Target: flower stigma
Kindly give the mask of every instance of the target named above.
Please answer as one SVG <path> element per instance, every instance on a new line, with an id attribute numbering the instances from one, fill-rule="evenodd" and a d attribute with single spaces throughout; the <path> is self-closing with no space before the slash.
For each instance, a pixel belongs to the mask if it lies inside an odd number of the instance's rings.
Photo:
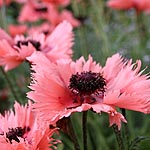
<path id="1" fill-rule="evenodd" d="M 25 138 L 23 137 L 26 132 L 30 131 L 30 128 L 28 127 L 23 127 L 25 128 L 19 127 L 15 127 L 17 128 L 9 128 L 9 130 L 6 134 L 6 138 L 8 138 L 10 143 L 12 143 L 12 140 L 14 140 L 19 143 L 20 141 L 18 137 Z"/>
<path id="2" fill-rule="evenodd" d="M 84 102 L 92 103 L 96 101 L 95 97 L 100 97 L 102 98 L 104 94 L 105 90 L 106 82 L 101 73 L 96 73 L 91 71 L 87 71 L 85 72 L 77 73 L 72 75 L 70 79 L 70 83 L 68 87 L 75 96 L 76 94 L 76 97 L 74 101 L 74 103 L 79 102 L 79 99 L 81 104 Z M 79 97 L 81 98 L 78 98 Z"/>
<path id="3" fill-rule="evenodd" d="M 46 7 L 40 7 L 38 8 L 39 7 L 35 8 L 35 11 L 38 12 L 44 12 L 44 13 L 48 12 L 48 8 Z"/>
<path id="4" fill-rule="evenodd" d="M 39 41 L 31 40 L 26 40 L 24 41 L 18 41 L 16 45 L 17 47 L 21 48 L 21 45 L 26 45 L 27 47 L 30 42 L 34 48 L 38 51 L 40 51 L 40 49 L 41 45 Z"/>

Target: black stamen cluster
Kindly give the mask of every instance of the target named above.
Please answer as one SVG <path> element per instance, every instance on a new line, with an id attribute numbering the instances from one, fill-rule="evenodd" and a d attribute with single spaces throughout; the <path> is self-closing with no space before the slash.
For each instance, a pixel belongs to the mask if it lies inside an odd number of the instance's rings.
<path id="1" fill-rule="evenodd" d="M 48 10 L 48 8 L 46 7 L 40 7 L 38 8 L 39 7 L 35 8 L 35 11 L 38 12 L 42 12 L 46 13 Z"/>
<path id="2" fill-rule="evenodd" d="M 49 31 L 47 30 L 46 30 L 42 32 L 46 35 L 48 35 Z"/>
<path id="3" fill-rule="evenodd" d="M 17 128 L 9 128 L 9 130 L 6 134 L 6 138 L 8 138 L 11 144 L 13 139 L 14 140 L 19 143 L 20 141 L 18 137 L 24 138 L 23 137 L 23 135 L 28 131 L 30 131 L 30 128 L 28 127 L 23 127 L 25 128 L 19 127 L 15 127 Z"/>
<path id="4" fill-rule="evenodd" d="M 17 47 L 21 48 L 21 45 L 26 45 L 27 47 L 29 43 L 31 43 L 37 51 L 41 51 L 40 50 L 41 45 L 40 42 L 33 40 L 28 40 L 24 41 L 18 41 L 16 45 Z"/>
<path id="5" fill-rule="evenodd" d="M 97 93 L 98 94 L 100 92 L 104 93 L 105 92 L 105 88 L 106 84 L 105 80 L 101 74 L 100 73 L 96 73 L 89 71 L 90 72 L 85 72 L 77 73 L 71 76 L 70 81 L 69 90 L 70 88 L 72 92 L 76 94 L 79 94 L 80 96 L 89 95 Z"/>

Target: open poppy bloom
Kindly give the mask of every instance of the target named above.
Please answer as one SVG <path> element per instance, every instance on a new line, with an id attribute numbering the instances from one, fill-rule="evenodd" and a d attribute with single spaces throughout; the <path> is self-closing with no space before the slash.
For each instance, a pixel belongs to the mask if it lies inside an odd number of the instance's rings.
<path id="1" fill-rule="evenodd" d="M 26 37 L 21 36 L 17 36 L 15 39 L 16 42 L 14 42 L 18 44 L 16 45 L 20 47 L 20 46 L 24 45 L 28 46 L 28 44 L 32 44 L 36 50 L 37 51 L 39 51 L 43 53 L 47 56 L 50 61 L 54 62 L 58 61 L 56 60 L 62 58 L 67 59 L 71 59 L 72 53 L 73 53 L 72 49 L 73 43 L 73 34 L 72 29 L 73 29 L 70 23 L 66 21 L 64 21 L 58 25 L 53 31 L 52 33 L 47 36 L 46 37 L 44 33 L 40 33 L 36 32 L 32 34 L 32 35 L 25 38 Z"/>
<path id="2" fill-rule="evenodd" d="M 28 47 L 27 46 L 23 46 L 19 47 L 15 46 L 15 44 L 13 44 L 11 45 L 7 40 L 3 39 L 4 40 L 0 40 L 0 65 L 3 66 L 4 66 L 5 71 L 11 70 L 12 69 L 16 67 L 22 63 L 26 58 L 27 57 L 31 55 L 34 51 L 35 50 L 33 46 L 30 43 Z"/>
<path id="3" fill-rule="evenodd" d="M 3 1 L 5 0 L 0 0 L 0 7 L 3 5 L 9 5 L 11 2 L 11 0 L 7 0 Z"/>
<path id="4" fill-rule="evenodd" d="M 16 102 L 14 106 L 15 113 L 13 110 L 6 112 L 4 116 L 0 115 L 0 146 L 2 150 L 47 150 L 51 149 L 48 147 L 53 146 L 52 143 L 50 144 L 53 140 L 51 137 L 56 130 L 57 129 L 49 129 L 49 127 L 47 123 L 41 122 L 38 118 L 37 114 L 31 110 L 30 105 L 31 105 L 29 102 L 29 106 L 27 103 L 25 106 L 21 106 L 20 104 Z"/>
<path id="5" fill-rule="evenodd" d="M 27 22 L 32 22 L 39 21 L 39 19 L 43 19 L 49 21 L 50 24 L 55 27 L 60 23 L 65 20 L 66 20 L 71 23 L 72 26 L 75 27 L 79 26 L 80 24 L 79 20 L 78 20 L 73 16 L 72 12 L 64 9 L 61 12 L 58 8 L 57 5 L 54 5 L 53 2 L 51 3 L 38 2 L 34 0 L 33 1 L 29 1 L 24 4 L 22 8 L 18 17 L 18 21 L 22 23 Z M 60 1 L 61 3 L 59 4 L 68 4 L 64 2 L 66 1 Z M 28 15 L 29 14 L 31 15 Z"/>
<path id="6" fill-rule="evenodd" d="M 40 19 L 44 19 L 47 15 L 51 15 L 49 11 L 50 9 L 51 11 L 51 6 L 49 5 L 47 5 L 43 3 L 39 3 L 35 0 L 31 0 L 33 1 L 28 1 L 24 3 L 23 7 L 22 7 L 18 17 L 18 21 L 23 23 L 24 22 L 28 21 L 29 22 L 34 22 L 39 20 Z M 53 10 L 51 13 L 53 14 Z M 29 14 L 31 15 L 28 15 Z"/>
<path id="7" fill-rule="evenodd" d="M 70 4 L 70 0 L 43 0 L 41 1 L 46 2 L 57 5 L 68 6 L 66 5 Z"/>
<path id="8" fill-rule="evenodd" d="M 8 35 L 4 30 L 0 29 L 0 65 L 3 66 L 4 66 L 5 71 L 11 70 L 12 69 L 16 67 L 22 63 L 26 58 L 27 57 L 31 55 L 35 50 L 34 46 L 30 43 L 29 44 L 27 47 L 24 43 L 24 45 L 19 45 L 19 47 L 16 40 L 15 42 L 15 39 Z"/>
<path id="9" fill-rule="evenodd" d="M 66 20 L 71 23 L 72 26 L 74 27 L 78 27 L 82 24 L 81 23 L 78 19 L 74 18 L 74 17 L 71 11 L 65 10 L 64 10 L 58 15 L 61 17 L 58 18 L 58 22 L 60 22 L 64 20 Z"/>
<path id="10" fill-rule="evenodd" d="M 50 35 L 46 36 L 44 34 L 36 33 L 32 34 L 32 35 L 25 38 L 23 35 L 17 36 L 13 39 L 6 33 L 2 30 L 0 30 L 1 35 L 0 36 L 0 65 L 4 66 L 5 67 L 5 71 L 7 71 L 16 67 L 22 63 L 27 57 L 31 56 L 34 52 L 39 51 L 45 54 L 51 61 L 55 62 L 56 60 L 61 58 L 70 59 L 72 55 L 73 36 L 71 24 L 65 21 L 64 21 L 56 27 Z"/>
<path id="11" fill-rule="evenodd" d="M 115 9 L 120 9 L 127 10 L 125 9 L 135 8 L 138 13 L 142 11 L 149 12 L 150 10 L 150 1 L 148 0 L 125 0 L 127 1 L 121 0 L 109 0 L 107 4 L 107 6 Z"/>
<path id="12" fill-rule="evenodd" d="M 123 61 L 123 58 L 118 54 L 113 55 L 112 57 L 107 59 L 106 65 L 102 68 L 100 65 L 93 61 L 91 55 L 86 62 L 83 57 L 82 57 L 75 62 L 72 61 L 60 60 L 55 64 L 51 63 L 44 55 L 38 54 L 37 56 L 33 54 L 30 58 L 33 63 L 32 68 L 34 71 L 32 75 L 33 82 L 32 80 L 30 87 L 32 91 L 28 93 L 28 98 L 32 99 L 35 103 L 33 105 L 34 108 L 41 113 L 43 119 L 55 122 L 61 118 L 70 116 L 74 112 L 80 112 L 93 109 L 92 110 L 98 113 L 105 112 L 109 114 L 110 121 L 110 125 L 117 124 L 120 130 L 121 125 L 121 121 L 126 122 L 126 121 L 122 114 L 116 111 L 116 107 L 128 109 L 138 111 L 145 113 L 150 113 L 150 101 L 149 96 L 150 86 L 150 81 L 146 75 L 141 75 L 142 72 L 138 72 L 141 66 L 141 62 L 137 61 L 136 63 L 132 64 L 132 60 L 127 61 Z M 41 58 L 39 61 L 39 57 Z"/>

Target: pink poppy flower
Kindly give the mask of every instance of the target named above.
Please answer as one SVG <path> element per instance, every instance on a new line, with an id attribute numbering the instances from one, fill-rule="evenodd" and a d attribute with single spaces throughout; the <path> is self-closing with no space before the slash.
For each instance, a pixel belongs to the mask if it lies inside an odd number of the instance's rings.
<path id="1" fill-rule="evenodd" d="M 24 46 L 18 47 L 14 45 L 10 45 L 4 38 L 4 40 L 0 40 L 0 65 L 3 66 L 4 66 L 5 71 L 11 70 L 11 69 L 15 68 L 23 62 L 26 58 L 27 57 L 31 55 L 35 49 L 34 48 L 30 43 L 27 48 L 27 46 Z"/>
<path id="2" fill-rule="evenodd" d="M 49 147 L 54 145 L 50 144 L 53 140 L 51 137 L 56 130 L 57 129 L 51 129 L 50 131 L 48 124 L 40 121 L 37 115 L 34 111 L 33 113 L 30 107 L 31 105 L 30 103 L 25 105 L 26 106 L 21 106 L 20 104 L 16 102 L 14 106 L 15 113 L 13 110 L 7 112 L 6 111 L 4 116 L 0 115 L 0 145 L 1 149 L 6 150 L 47 150 L 51 149 Z"/>
<path id="3" fill-rule="evenodd" d="M 38 111 L 41 112 L 42 117 L 46 120 L 53 121 L 55 122 L 63 117 L 67 117 L 74 112 L 80 112 L 85 111 L 91 109 L 98 113 L 105 112 L 109 114 L 110 121 L 110 125 L 117 124 L 120 130 L 121 125 L 121 121 L 126 122 L 125 118 L 120 113 L 116 111 L 116 107 L 118 107 L 137 111 L 145 113 L 150 113 L 150 97 L 149 93 L 150 89 L 150 83 L 149 76 L 143 75 L 142 74 L 143 71 L 139 72 L 142 62 L 138 61 L 132 65 L 132 60 L 125 60 L 118 54 L 113 55 L 112 57 L 107 59 L 106 64 L 103 68 L 94 62 L 90 55 L 87 61 L 82 57 L 75 62 L 63 60 L 59 60 L 56 64 L 51 63 L 43 54 L 36 55 L 32 55 L 31 60 L 34 64 L 31 68 L 35 71 L 32 75 L 33 82 L 32 80 L 30 87 L 32 91 L 28 93 L 28 98 L 32 99 L 36 103 L 32 106 Z M 39 57 L 41 58 L 39 61 Z"/>
<path id="4" fill-rule="evenodd" d="M 126 9 L 124 10 L 132 8 L 133 7 L 133 3 L 132 0 L 126 0 L 125 4 L 123 1 L 124 0 L 109 0 L 107 4 L 107 6 L 115 9 Z"/>
<path id="5" fill-rule="evenodd" d="M 72 12 L 71 12 L 67 10 L 63 10 L 60 15 L 60 21 L 66 20 L 71 23 L 73 27 L 77 27 L 81 25 L 80 21 L 73 16 Z"/>
<path id="6" fill-rule="evenodd" d="M 52 4 L 59 5 L 66 6 L 70 4 L 70 0 L 42 0 L 43 2 L 47 2 Z"/>
<path id="7" fill-rule="evenodd" d="M 24 43 L 24 45 L 19 45 L 18 47 L 18 42 L 20 41 L 16 41 L 11 37 L 4 31 L 1 28 L 0 30 L 0 65 L 3 66 L 4 66 L 5 71 L 11 70 L 12 69 L 16 67 L 22 63 L 26 58 L 27 57 L 31 55 L 35 50 L 34 46 L 33 45 L 29 43 L 29 44 L 27 47 Z"/>
<path id="8" fill-rule="evenodd" d="M 18 21 L 22 23 L 27 21 L 30 22 L 34 22 L 39 20 L 40 19 L 46 18 L 44 17 L 48 15 L 48 9 L 47 5 L 43 3 L 39 3 L 34 0 L 31 1 L 27 1 L 23 6 L 20 12 L 18 19 Z M 28 15 L 29 14 L 31 15 Z"/>
<path id="9" fill-rule="evenodd" d="M 5 3 L 4 0 L 0 0 L 0 7 L 3 5 L 9 5 L 11 2 L 11 0 L 5 0 Z"/>
<path id="10" fill-rule="evenodd" d="M 135 9 L 138 13 L 142 11 L 149 12 L 150 10 L 150 1 L 148 0 L 141 0 L 143 1 L 139 0 L 126 0 L 126 2 L 123 1 L 125 0 L 109 0 L 107 4 L 107 6 L 115 9 L 120 9 L 127 10 L 125 9 L 135 8 Z"/>
<path id="11" fill-rule="evenodd" d="M 17 43 L 15 43 L 14 39 L 7 34 L 6 32 L 1 29 L 0 30 L 0 65 L 3 66 L 4 66 L 5 71 L 7 71 L 16 67 L 22 63 L 26 58 L 27 57 L 31 55 L 35 50 L 35 49 L 32 44 L 30 44 L 27 46 L 23 45 L 19 46 L 17 46 Z"/>
<path id="12" fill-rule="evenodd" d="M 45 22 L 37 26 L 33 26 L 29 28 L 27 33 L 30 35 L 34 34 L 35 32 L 42 33 L 43 33 L 48 36 L 55 28 L 55 27 L 51 25 L 47 22 Z"/>
<path id="13" fill-rule="evenodd" d="M 56 26 L 57 25 L 61 22 L 65 20 L 69 22 L 73 27 L 77 27 L 81 25 L 80 21 L 73 16 L 72 12 L 65 9 L 63 11 L 59 12 L 55 9 L 57 8 L 53 6 L 54 7 L 51 7 L 52 12 L 51 10 L 52 13 L 53 11 L 53 15 L 49 15 L 45 16 L 45 19 L 49 21 L 52 25 L 52 26 Z"/>
<path id="14" fill-rule="evenodd" d="M 52 4 L 53 3 L 39 3 L 34 1 L 30 1 L 26 3 L 25 4 L 21 10 L 20 15 L 19 13 L 18 21 L 22 23 L 27 21 L 30 22 L 34 22 L 39 20 L 40 19 L 44 19 L 50 22 L 51 25 L 55 27 L 56 26 L 64 20 L 66 20 L 71 23 L 73 27 L 76 27 L 80 25 L 80 24 L 79 20 L 76 19 L 70 11 L 64 10 L 61 13 L 59 10 L 57 6 Z M 28 15 L 29 14 L 31 15 Z"/>
<path id="15" fill-rule="evenodd" d="M 23 4 L 28 2 L 30 0 L 14 0 L 18 3 L 19 3 Z"/>
<path id="16" fill-rule="evenodd" d="M 8 26 L 8 30 L 11 36 L 14 37 L 19 34 L 20 36 L 20 34 L 24 34 L 27 30 L 27 26 L 25 25 L 15 25 L 11 24 Z"/>
<path id="17" fill-rule="evenodd" d="M 36 56 L 33 54 L 31 58 L 35 65 L 32 65 L 32 69 L 36 72 L 31 75 L 33 80 L 30 87 L 33 91 L 29 92 L 28 95 L 29 98 L 35 101 L 34 108 L 38 111 L 40 111 L 42 116 L 47 120 L 52 121 L 56 121 L 64 117 L 68 117 L 71 113 L 85 111 L 91 109 L 98 113 L 105 112 L 109 114 L 110 121 L 110 125 L 117 124 L 120 130 L 121 125 L 121 121 L 126 122 L 125 118 L 120 113 L 116 111 L 116 107 L 137 111 L 145 113 L 150 113 L 150 93 L 149 95 L 150 87 L 150 83 L 149 76 L 145 75 L 142 75 L 143 71 L 139 72 L 141 65 L 141 61 L 138 60 L 137 62 L 132 64 L 132 60 L 125 60 L 118 54 L 113 55 L 112 57 L 107 59 L 106 64 L 103 68 L 100 65 L 93 61 L 91 55 L 86 62 L 83 57 L 75 62 L 63 60 L 59 60 L 57 64 L 53 64 L 45 57 L 40 54 Z M 42 58 L 39 60 L 38 58 Z"/>
<path id="18" fill-rule="evenodd" d="M 47 36 L 44 35 L 46 34 L 40 33 L 35 32 L 32 36 L 27 36 L 29 37 L 25 38 L 22 36 L 19 37 L 19 36 L 14 40 L 19 41 L 19 45 L 21 45 L 27 42 L 31 42 L 37 51 L 39 51 L 43 53 L 47 56 L 50 61 L 55 62 L 59 59 L 62 58 L 67 59 L 71 59 L 72 53 L 73 53 L 72 49 L 73 41 L 73 35 L 72 28 L 71 24 L 66 21 L 64 21 L 58 25 L 53 31 L 52 33 Z"/>
<path id="19" fill-rule="evenodd" d="M 47 37 L 43 34 L 35 33 L 31 36 L 25 37 L 21 35 L 19 36 L 20 35 L 17 36 L 13 39 L 6 33 L 2 30 L 0 30 L 0 65 L 5 67 L 5 71 L 7 71 L 16 67 L 22 63 L 28 57 L 32 55 L 35 51 L 39 51 L 45 54 L 50 60 L 54 62 L 58 59 L 63 58 L 67 59 L 71 59 L 72 53 L 73 38 L 72 27 L 68 22 L 64 21 L 56 27 L 52 33 L 48 36 Z"/>

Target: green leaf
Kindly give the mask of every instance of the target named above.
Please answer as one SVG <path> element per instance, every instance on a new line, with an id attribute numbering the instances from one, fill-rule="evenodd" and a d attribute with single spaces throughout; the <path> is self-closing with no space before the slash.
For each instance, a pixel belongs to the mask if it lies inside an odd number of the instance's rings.
<path id="1" fill-rule="evenodd" d="M 137 137 L 133 140 L 131 142 L 129 146 L 129 150 L 138 150 L 138 149 L 140 142 L 144 141 L 145 140 L 150 140 L 150 136 L 139 136 Z"/>

